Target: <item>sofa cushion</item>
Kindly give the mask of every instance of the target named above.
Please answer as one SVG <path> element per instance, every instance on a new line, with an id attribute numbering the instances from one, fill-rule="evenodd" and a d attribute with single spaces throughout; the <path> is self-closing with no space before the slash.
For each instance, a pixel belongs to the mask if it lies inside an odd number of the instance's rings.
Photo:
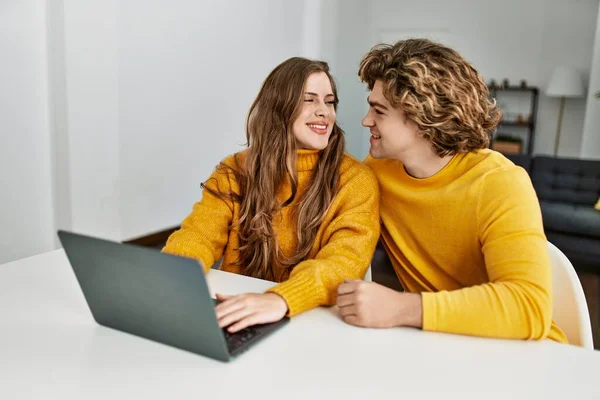
<path id="1" fill-rule="evenodd" d="M 505 157 L 512 161 L 515 165 L 520 166 L 525 169 L 525 171 L 529 174 L 531 174 L 532 157 L 528 155 L 522 154 L 506 154 Z"/>
<path id="2" fill-rule="evenodd" d="M 595 239 L 593 238 L 578 236 L 552 231 L 546 231 L 547 240 L 557 246 L 567 257 L 573 264 L 576 269 L 588 269 L 600 274 L 600 238 Z"/>
<path id="3" fill-rule="evenodd" d="M 549 230 L 577 235 L 600 238 L 600 213 L 590 205 L 582 205 L 548 201 L 540 201 L 541 211 L 542 211 L 544 228 Z"/>
<path id="4" fill-rule="evenodd" d="M 543 201 L 553 201 L 577 204 L 588 205 L 592 208 L 600 195 L 600 161 L 548 157 L 542 156 L 538 156 L 533 159 L 532 166 L 531 178 L 537 194 L 538 198 Z"/>

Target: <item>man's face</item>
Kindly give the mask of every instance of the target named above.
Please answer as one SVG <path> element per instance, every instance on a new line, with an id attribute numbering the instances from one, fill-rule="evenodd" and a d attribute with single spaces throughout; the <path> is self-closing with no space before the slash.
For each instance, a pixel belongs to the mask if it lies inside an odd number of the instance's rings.
<path id="1" fill-rule="evenodd" d="M 420 148 L 424 145 L 426 141 L 419 133 L 417 124 L 407 118 L 403 110 L 400 107 L 394 108 L 384 96 L 382 82 L 377 80 L 367 100 L 370 106 L 368 112 L 362 121 L 363 126 L 369 128 L 371 133 L 370 144 L 370 155 L 374 158 L 379 158 L 402 159 L 404 154 L 408 153 L 413 149 Z"/>

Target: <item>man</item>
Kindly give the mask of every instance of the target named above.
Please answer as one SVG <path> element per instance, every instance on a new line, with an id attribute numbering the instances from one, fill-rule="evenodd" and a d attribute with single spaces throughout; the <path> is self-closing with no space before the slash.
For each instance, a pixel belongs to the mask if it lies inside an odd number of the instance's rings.
<path id="1" fill-rule="evenodd" d="M 379 182 L 381 194 L 382 241 L 405 292 L 398 292 L 375 283 L 348 281 L 339 286 L 337 304 L 346 323 L 367 327 L 413 326 L 426 330 L 487 337 L 523 339 L 550 339 L 566 343 L 566 335 L 552 322 L 551 269 L 538 201 L 527 173 L 500 154 L 488 149 L 490 135 L 502 117 L 479 73 L 457 52 L 440 44 L 422 39 L 409 39 L 390 45 L 376 45 L 362 60 L 358 74 L 371 91 L 367 99 L 370 108 L 362 123 L 371 130 L 370 156 L 364 161 L 374 172 Z"/>

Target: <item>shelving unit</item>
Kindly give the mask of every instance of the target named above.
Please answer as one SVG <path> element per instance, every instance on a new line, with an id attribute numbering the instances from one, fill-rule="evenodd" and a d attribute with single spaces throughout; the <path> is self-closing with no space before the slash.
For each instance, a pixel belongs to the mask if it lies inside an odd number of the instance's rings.
<path id="1" fill-rule="evenodd" d="M 506 87 L 494 87 L 490 86 L 490 95 L 498 101 L 498 95 L 503 92 L 521 92 L 530 94 L 530 104 L 529 115 L 526 116 L 526 121 L 502 121 L 498 127 L 499 133 L 509 132 L 506 128 L 527 128 L 526 146 L 522 146 L 521 153 L 530 155 L 533 153 L 538 105 L 539 89 L 536 87 L 510 86 Z"/>

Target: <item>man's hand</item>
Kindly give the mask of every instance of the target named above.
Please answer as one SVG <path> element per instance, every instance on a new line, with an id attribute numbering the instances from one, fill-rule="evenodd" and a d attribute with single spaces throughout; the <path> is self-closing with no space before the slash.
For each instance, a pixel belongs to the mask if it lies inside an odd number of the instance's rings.
<path id="1" fill-rule="evenodd" d="M 222 295 L 217 293 L 216 296 L 218 300 L 222 302 L 216 306 L 216 313 L 220 328 L 228 327 L 228 331 L 232 333 L 239 331 L 251 325 L 261 324 L 279 321 L 286 315 L 288 308 L 287 304 L 284 299 L 275 293 L 255 294 L 251 293 L 232 296 Z"/>
<path id="2" fill-rule="evenodd" d="M 359 280 L 346 280 L 338 289 L 337 304 L 341 315 L 345 322 L 357 326 L 375 328 L 387 328 L 399 326 L 409 326 L 422 328 L 422 302 L 421 295 L 416 293 L 406 293 L 398 292 L 376 283 Z"/>

